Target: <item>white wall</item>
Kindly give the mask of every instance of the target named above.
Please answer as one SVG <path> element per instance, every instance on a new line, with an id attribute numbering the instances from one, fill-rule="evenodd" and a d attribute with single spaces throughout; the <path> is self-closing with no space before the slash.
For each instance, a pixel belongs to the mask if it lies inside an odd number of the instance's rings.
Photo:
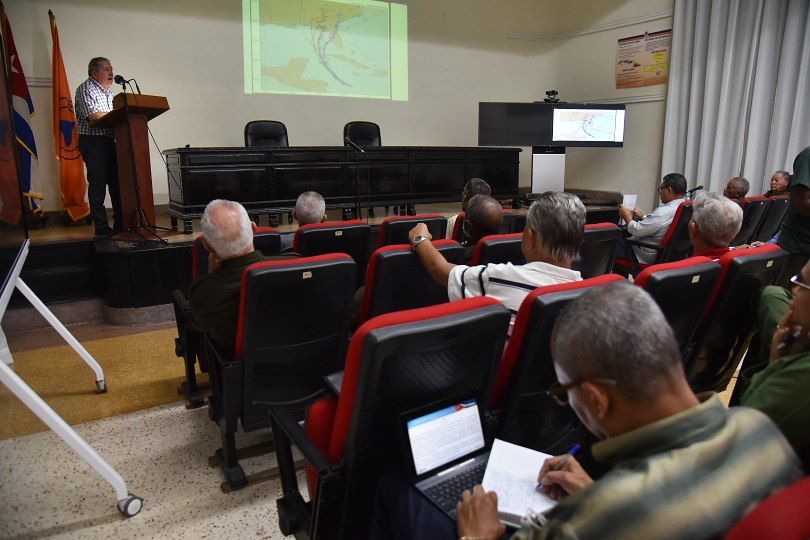
<path id="1" fill-rule="evenodd" d="M 243 91 L 241 2 L 237 0 L 142 0 L 135 2 L 119 0 L 4 0 L 20 56 L 28 79 L 51 78 L 51 44 L 47 10 L 54 9 L 70 85 L 74 88 L 86 78 L 86 63 L 92 56 L 109 56 L 116 72 L 137 78 L 144 93 L 168 96 L 171 110 L 149 123 L 162 149 L 180 146 L 242 146 L 243 124 L 252 119 L 277 119 L 286 123 L 292 145 L 340 145 L 343 125 L 349 120 L 368 119 L 380 124 L 385 145 L 477 145 L 477 105 L 479 101 L 530 101 L 542 98 L 544 90 L 555 87 L 569 100 L 632 95 L 632 91 L 612 90 L 616 39 L 636 30 L 632 28 L 544 44 L 508 39 L 507 32 L 552 33 L 590 26 L 601 21 L 628 18 L 671 7 L 672 0 L 657 0 L 653 2 L 572 0 L 563 4 L 549 0 L 409 0 L 409 102 L 282 95 L 245 95 Z M 629 106 L 627 140 L 624 149 L 570 149 L 567 167 L 571 185 L 647 193 L 636 185 L 657 177 L 663 124 L 663 102 Z M 48 210 L 59 210 L 58 164 L 53 157 L 50 86 L 30 87 L 37 111 L 33 124 L 40 157 L 39 172 Z M 152 149 L 153 188 L 157 204 L 168 202 L 168 181 L 157 151 Z M 521 158 L 521 186 L 530 184 L 530 153 L 525 150 Z M 668 27 L 664 24 L 639 30 Z"/>

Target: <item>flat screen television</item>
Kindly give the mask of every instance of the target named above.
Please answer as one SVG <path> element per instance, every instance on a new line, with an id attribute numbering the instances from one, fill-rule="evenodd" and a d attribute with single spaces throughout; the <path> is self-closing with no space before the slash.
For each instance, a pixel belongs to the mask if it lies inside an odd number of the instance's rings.
<path id="1" fill-rule="evenodd" d="M 481 102 L 479 106 L 479 146 L 536 146 L 559 147 L 623 147 L 625 119 L 625 105 L 557 103 L 495 103 Z"/>
<path id="2" fill-rule="evenodd" d="M 13 121 L 13 115 L 9 79 L 4 60 L 2 63 L 0 81 L 0 285 L 0 318 L 2 318 L 16 284 L 16 280 L 27 255 L 29 239 L 23 214 L 22 196 Z M 0 59 L 5 58 L 1 39 L 0 41 Z"/>

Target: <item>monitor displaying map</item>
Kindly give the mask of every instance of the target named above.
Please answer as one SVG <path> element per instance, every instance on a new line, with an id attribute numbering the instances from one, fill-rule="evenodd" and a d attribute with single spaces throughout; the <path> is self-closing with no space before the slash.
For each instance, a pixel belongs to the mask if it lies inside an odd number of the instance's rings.
<path id="1" fill-rule="evenodd" d="M 374 0 L 243 0 L 243 24 L 245 93 L 274 93 L 357 97 L 408 101 L 407 10 L 406 5 Z"/>
<path id="2" fill-rule="evenodd" d="M 619 109 L 601 108 L 568 108 L 563 105 L 557 105 L 553 112 L 552 139 L 554 144 L 561 143 L 560 146 L 589 146 L 601 143 L 623 143 L 625 111 L 623 107 Z"/>

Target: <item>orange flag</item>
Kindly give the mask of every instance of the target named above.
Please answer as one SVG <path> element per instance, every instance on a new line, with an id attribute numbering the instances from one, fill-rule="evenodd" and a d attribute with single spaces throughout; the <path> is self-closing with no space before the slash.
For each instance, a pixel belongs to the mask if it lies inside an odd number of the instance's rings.
<path id="1" fill-rule="evenodd" d="M 71 91 L 68 82 L 61 52 L 58 33 L 53 13 L 49 10 L 49 14 L 53 46 L 52 53 L 53 109 L 53 116 L 56 157 L 60 164 L 60 183 L 62 203 L 65 210 L 71 219 L 76 221 L 89 215 L 89 206 L 85 199 L 87 188 L 83 161 L 78 148 L 78 137 L 77 126 Z"/>

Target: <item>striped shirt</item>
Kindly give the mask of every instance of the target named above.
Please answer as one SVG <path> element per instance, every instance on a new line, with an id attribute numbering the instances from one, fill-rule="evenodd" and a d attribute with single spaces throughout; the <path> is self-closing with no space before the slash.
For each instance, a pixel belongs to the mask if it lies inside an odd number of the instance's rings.
<path id="1" fill-rule="evenodd" d="M 113 138 L 113 128 L 106 128 L 92 127 L 87 118 L 89 115 L 100 112 L 110 112 L 113 108 L 113 92 L 112 87 L 105 90 L 98 82 L 91 78 L 89 78 L 77 88 L 75 96 L 75 109 L 77 120 L 77 130 L 80 135 L 101 135 Z"/>
<path id="2" fill-rule="evenodd" d="M 510 332 L 517 312 L 525 296 L 537 287 L 577 281 L 582 280 L 580 272 L 542 262 L 532 262 L 522 265 L 514 265 L 510 263 L 473 266 L 457 265 L 451 270 L 448 281 L 448 296 L 450 301 L 477 296 L 486 296 L 494 298 L 506 306 L 511 311 Z"/>
<path id="3" fill-rule="evenodd" d="M 515 540 L 559 538 L 570 539 L 650 538 L 659 539 L 707 538 L 722 535 L 759 501 L 802 477 L 797 458 L 775 425 L 763 413 L 744 407 L 726 409 L 716 394 L 702 394 L 699 406 L 598 443 L 591 449 L 596 460 L 613 466 L 611 471 L 583 491 L 568 497 L 545 515 L 549 522 L 541 528 L 524 527 L 513 536 Z"/>

